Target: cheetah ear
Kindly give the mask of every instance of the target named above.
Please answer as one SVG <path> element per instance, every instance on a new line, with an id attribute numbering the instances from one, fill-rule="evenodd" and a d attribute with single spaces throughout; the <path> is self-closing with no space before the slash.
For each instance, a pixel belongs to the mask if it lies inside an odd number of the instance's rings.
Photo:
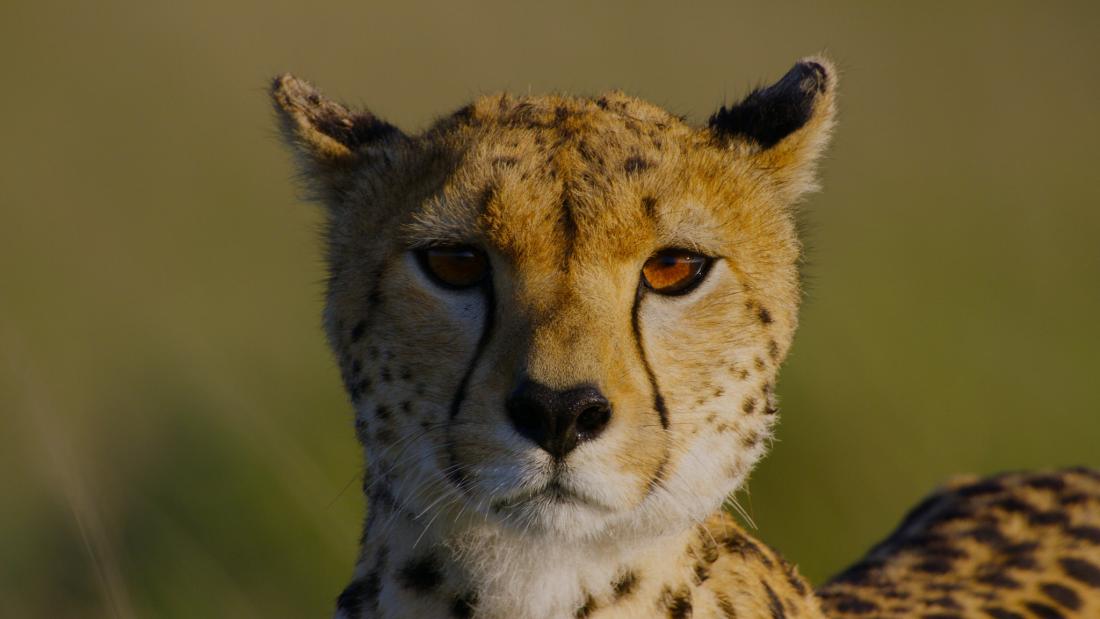
<path id="1" fill-rule="evenodd" d="M 396 128 L 365 110 L 353 112 L 339 103 L 327 99 L 310 84 L 289 74 L 285 74 L 273 79 L 271 94 L 285 140 L 298 157 L 303 173 L 317 180 L 334 180 L 333 175 L 346 170 L 358 162 L 369 147 L 382 145 L 404 135 Z"/>
<path id="2" fill-rule="evenodd" d="M 736 105 L 719 109 L 709 120 L 709 129 L 722 145 L 743 151 L 760 169 L 768 171 L 774 178 L 779 189 L 791 201 L 815 187 L 816 163 L 828 143 L 835 116 L 836 70 L 832 63 L 821 57 L 809 57 L 801 60 L 773 85 L 755 90 Z"/>

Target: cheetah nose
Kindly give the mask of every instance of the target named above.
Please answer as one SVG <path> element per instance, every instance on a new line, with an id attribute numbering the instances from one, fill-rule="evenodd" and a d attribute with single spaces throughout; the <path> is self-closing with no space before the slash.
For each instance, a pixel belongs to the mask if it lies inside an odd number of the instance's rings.
<path id="1" fill-rule="evenodd" d="M 580 443 L 597 438 L 607 426 L 611 417 L 611 407 L 609 401 L 593 386 L 583 386 L 565 390 L 555 390 L 525 378 L 507 398 L 506 407 L 509 418 L 517 432 L 539 446 L 557 459 L 562 459 Z"/>

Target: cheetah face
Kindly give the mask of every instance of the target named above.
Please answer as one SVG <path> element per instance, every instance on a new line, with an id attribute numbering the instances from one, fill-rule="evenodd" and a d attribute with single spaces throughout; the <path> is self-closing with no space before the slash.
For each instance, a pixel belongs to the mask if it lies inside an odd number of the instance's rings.
<path id="1" fill-rule="evenodd" d="M 351 113 L 290 76 L 275 81 L 276 108 L 316 198 L 327 205 L 329 278 L 325 324 L 356 411 L 356 427 L 366 452 L 371 503 L 446 526 L 492 523 L 529 534 L 577 538 L 678 527 L 713 511 L 735 490 L 762 454 L 776 417 L 775 376 L 797 321 L 799 249 L 791 205 L 812 186 L 814 164 L 831 127 L 834 71 L 818 59 L 800 62 L 781 81 L 716 114 L 700 129 L 649 104 L 615 93 L 595 99 L 497 96 L 479 99 L 417 136 L 407 136 L 368 113 Z"/>

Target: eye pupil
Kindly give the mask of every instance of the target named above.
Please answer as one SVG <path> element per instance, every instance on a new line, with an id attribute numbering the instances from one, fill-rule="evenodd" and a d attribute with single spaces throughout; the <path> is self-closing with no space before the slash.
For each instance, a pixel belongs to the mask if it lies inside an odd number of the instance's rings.
<path id="1" fill-rule="evenodd" d="M 660 294 L 667 295 L 685 294 L 695 288 L 705 277 L 713 260 L 707 256 L 681 249 L 667 249 L 657 253 L 644 264 L 642 275 L 644 284 L 650 289 Z"/>
<path id="2" fill-rule="evenodd" d="M 458 289 L 470 288 L 482 282 L 488 273 L 488 260 L 484 253 L 474 248 L 466 246 L 438 246 L 424 249 L 417 252 L 421 267 L 435 282 L 447 288 Z"/>

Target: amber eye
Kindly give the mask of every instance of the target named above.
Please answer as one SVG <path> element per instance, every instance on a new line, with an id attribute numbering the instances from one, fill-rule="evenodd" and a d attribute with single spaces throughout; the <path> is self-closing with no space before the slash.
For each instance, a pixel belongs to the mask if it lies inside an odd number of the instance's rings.
<path id="1" fill-rule="evenodd" d="M 487 256 L 481 251 L 469 246 L 434 246 L 417 251 L 417 256 L 423 270 L 437 283 L 446 288 L 463 289 L 475 286 L 482 282 L 489 272 L 489 264 Z"/>
<path id="2" fill-rule="evenodd" d="M 682 249 L 666 249 L 658 252 L 645 262 L 642 272 L 643 281 L 648 288 L 662 295 L 680 295 L 688 293 L 703 281 L 713 261 L 710 257 Z"/>

